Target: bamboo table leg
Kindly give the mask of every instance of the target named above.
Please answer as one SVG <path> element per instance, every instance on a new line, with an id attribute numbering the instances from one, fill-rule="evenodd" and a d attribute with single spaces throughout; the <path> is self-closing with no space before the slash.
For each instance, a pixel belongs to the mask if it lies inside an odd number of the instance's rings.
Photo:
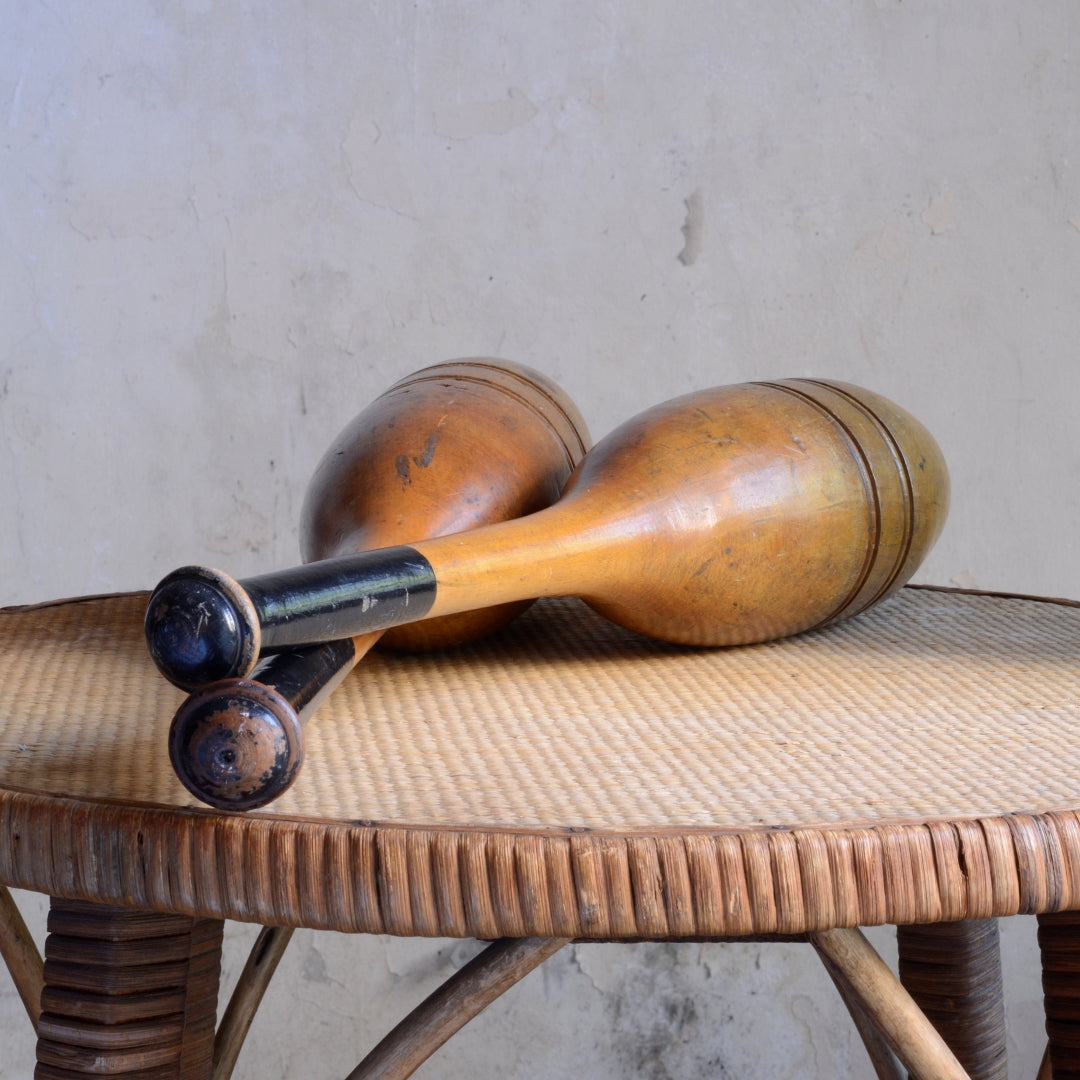
<path id="1" fill-rule="evenodd" d="M 567 943 L 570 939 L 550 938 L 527 938 L 497 940 L 446 981 L 382 1040 L 349 1075 L 348 1080 L 405 1080 L 437 1049 L 489 1004 Z"/>
<path id="2" fill-rule="evenodd" d="M 826 969 L 830 975 L 852 1019 L 866 1049 L 878 1080 L 907 1080 L 907 1071 L 899 1063 L 877 1024 L 867 1012 L 855 991 L 842 972 L 833 965 L 825 964 Z"/>
<path id="3" fill-rule="evenodd" d="M 833 978 L 844 983 L 902 1063 L 914 1074 L 925 1080 L 971 1080 L 942 1038 L 860 931 L 852 929 L 836 929 L 812 933 L 808 936 Z"/>
<path id="4" fill-rule="evenodd" d="M 1006 1025 L 997 920 L 988 919 L 897 927 L 900 981 L 944 1039 L 973 1080 L 1007 1080 Z"/>
<path id="5" fill-rule="evenodd" d="M 1046 1029 L 1049 1041 L 1048 1054 L 1054 1080 L 1067 1080 L 1080 1077 L 1080 911 L 1038 915 L 1038 939 L 1041 956 Z"/>
<path id="6" fill-rule="evenodd" d="M 145 1080 L 208 1080 L 211 1073 L 223 927 L 223 921 L 156 913 L 53 898 L 49 913 L 35 1080 L 74 1080 L 81 1076 L 129 1076 Z"/>
<path id="7" fill-rule="evenodd" d="M 43 960 L 8 889 L 0 885 L 0 952 L 10 972 L 18 993 L 35 1028 L 41 1011 L 40 1001 L 43 984 Z"/>
<path id="8" fill-rule="evenodd" d="M 1036 1080 L 1053 1080 L 1053 1071 L 1050 1059 L 1050 1047 L 1048 1045 L 1041 1060 L 1038 1072 L 1037 1071 Z"/>
<path id="9" fill-rule="evenodd" d="M 294 932 L 290 927 L 264 927 L 255 942 L 223 1016 L 215 1040 L 212 1080 L 229 1080 L 245 1038 L 271 978 Z"/>

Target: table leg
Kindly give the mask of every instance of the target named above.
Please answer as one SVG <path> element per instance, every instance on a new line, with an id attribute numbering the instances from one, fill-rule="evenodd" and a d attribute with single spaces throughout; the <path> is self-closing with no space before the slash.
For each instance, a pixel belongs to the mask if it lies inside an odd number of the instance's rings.
<path id="1" fill-rule="evenodd" d="M 39 1021 L 35 1080 L 73 1080 L 85 1076 L 127 1077 L 131 1080 L 207 1080 L 211 1075 L 223 928 L 223 921 L 157 913 L 54 898 L 51 902 L 46 943 L 41 1015 Z"/>
<path id="2" fill-rule="evenodd" d="M 213 1080 L 229 1080 L 246 1036 L 272 976 L 276 969 L 293 934 L 293 927 L 264 927 L 253 946 L 221 1021 L 215 1040 Z"/>
<path id="3" fill-rule="evenodd" d="M 824 964 L 831 977 L 853 1021 L 869 1057 L 878 1080 L 908 1080 L 907 1070 L 901 1066 L 880 1029 L 865 1009 L 856 992 L 841 971 L 834 966 Z"/>
<path id="4" fill-rule="evenodd" d="M 0 954 L 7 965 L 20 997 L 35 1028 L 40 1014 L 40 1001 L 43 982 L 43 961 L 10 891 L 6 887 L 0 886 Z"/>
<path id="5" fill-rule="evenodd" d="M 379 1043 L 349 1075 L 348 1080 L 405 1080 L 434 1052 L 483 1009 L 570 940 L 555 938 L 526 938 L 497 940 L 446 981 Z"/>
<path id="6" fill-rule="evenodd" d="M 973 1080 L 1007 1080 L 1006 1026 L 997 920 L 986 919 L 897 927 L 900 981 L 951 1049 Z"/>
<path id="7" fill-rule="evenodd" d="M 927 1080 L 971 1080 L 940 1035 L 860 931 L 853 929 L 833 929 L 809 934 L 809 938 L 834 980 L 846 983 L 848 990 L 875 1025 L 898 1058 L 913 1074 Z"/>
<path id="8" fill-rule="evenodd" d="M 1080 1077 L 1080 911 L 1038 915 L 1038 939 L 1041 957 L 1046 1029 L 1049 1041 L 1048 1053 L 1053 1080 L 1067 1080 Z"/>

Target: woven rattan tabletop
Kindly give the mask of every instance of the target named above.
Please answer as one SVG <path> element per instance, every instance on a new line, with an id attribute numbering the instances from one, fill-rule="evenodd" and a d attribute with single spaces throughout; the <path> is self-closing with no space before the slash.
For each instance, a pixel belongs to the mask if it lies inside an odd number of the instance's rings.
<path id="1" fill-rule="evenodd" d="M 198 806 L 172 775 L 166 752 L 166 728 L 183 696 L 155 673 L 141 639 L 145 594 L 92 598 L 0 612 L 0 882 L 71 896 L 244 919 L 364 931 L 487 937 L 530 934 L 607 938 L 712 936 L 801 931 L 829 926 L 967 918 L 1080 906 L 1080 607 L 1063 602 L 910 587 L 871 612 L 835 627 L 764 646 L 709 650 L 665 646 L 620 630 L 573 600 L 542 602 L 491 641 L 433 656 L 367 656 L 309 726 L 306 764 L 295 786 L 269 809 L 228 815 Z"/>

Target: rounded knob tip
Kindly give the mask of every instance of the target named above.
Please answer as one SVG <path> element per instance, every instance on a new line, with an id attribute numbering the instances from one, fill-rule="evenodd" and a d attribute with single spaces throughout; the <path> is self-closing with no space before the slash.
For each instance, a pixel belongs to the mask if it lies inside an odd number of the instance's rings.
<path id="1" fill-rule="evenodd" d="M 259 621 L 250 601 L 239 584 L 220 572 L 201 567 L 186 567 L 172 573 L 162 580 L 152 594 L 146 612 L 144 628 L 150 654 L 161 673 L 176 686 L 191 691 L 221 679 L 249 675 L 259 655 Z"/>
<path id="2" fill-rule="evenodd" d="M 175 773 L 187 789 L 200 800 L 221 810 L 245 810 L 258 808 L 277 798 L 289 787 L 297 775 L 303 755 L 303 727 L 295 711 L 284 697 L 263 683 L 229 679 L 210 685 L 188 699 L 175 715 L 169 733 L 169 753 Z"/>

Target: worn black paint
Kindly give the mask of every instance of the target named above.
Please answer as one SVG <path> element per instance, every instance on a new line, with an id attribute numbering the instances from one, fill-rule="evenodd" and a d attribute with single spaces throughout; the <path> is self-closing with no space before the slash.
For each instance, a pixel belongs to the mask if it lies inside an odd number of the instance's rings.
<path id="1" fill-rule="evenodd" d="M 388 628 L 425 617 L 435 600 L 436 582 L 433 569 L 424 556 L 411 547 L 398 546 L 367 553 L 311 563 L 241 581 L 255 608 L 261 628 L 263 652 L 333 640 Z"/>
<path id="2" fill-rule="evenodd" d="M 250 676 L 251 680 L 272 689 L 288 702 L 301 719 L 306 719 L 305 711 L 322 695 L 326 688 L 355 657 L 355 647 L 352 637 L 275 654 L 265 658 Z"/>
<path id="3" fill-rule="evenodd" d="M 223 811 L 253 809 L 277 797 L 292 784 L 302 760 L 303 742 L 297 719 L 286 702 L 256 685 L 237 679 L 234 686 L 219 682 L 188 699 L 174 718 L 169 734 L 169 754 L 176 776 L 194 796 Z M 248 771 L 254 743 L 261 747 L 263 760 L 270 762 L 257 776 Z M 240 739 L 251 745 L 239 746 Z"/>
<path id="4" fill-rule="evenodd" d="M 250 666 L 254 658 L 253 630 L 225 590 L 199 567 L 177 570 L 161 581 L 152 594 L 145 614 L 144 629 L 150 655 L 161 672 L 178 687 L 191 691 L 212 682 L 240 673 Z"/>
<path id="5" fill-rule="evenodd" d="M 249 674 L 255 660 L 255 639 L 259 639 L 259 653 L 277 652 L 321 642 L 335 641 L 421 619 L 431 610 L 437 589 L 434 571 L 424 555 L 405 545 L 318 562 L 222 585 L 224 577 L 204 567 L 183 568 L 165 577 L 151 596 L 146 615 L 145 632 L 151 655 L 164 675 L 183 689 L 194 690 L 217 680 Z M 245 615 L 245 595 L 254 613 Z"/>
<path id="6" fill-rule="evenodd" d="M 229 679 L 214 683 L 188 699 L 177 712 L 170 730 L 170 754 L 177 775 L 191 793 L 210 805 L 227 810 L 250 810 L 272 802 L 292 784 L 304 758 L 303 725 L 352 667 L 356 651 L 352 638 L 271 655 L 263 660 L 248 679 Z M 272 763 L 262 771 L 250 770 L 251 758 L 237 753 L 238 733 L 271 750 Z"/>

